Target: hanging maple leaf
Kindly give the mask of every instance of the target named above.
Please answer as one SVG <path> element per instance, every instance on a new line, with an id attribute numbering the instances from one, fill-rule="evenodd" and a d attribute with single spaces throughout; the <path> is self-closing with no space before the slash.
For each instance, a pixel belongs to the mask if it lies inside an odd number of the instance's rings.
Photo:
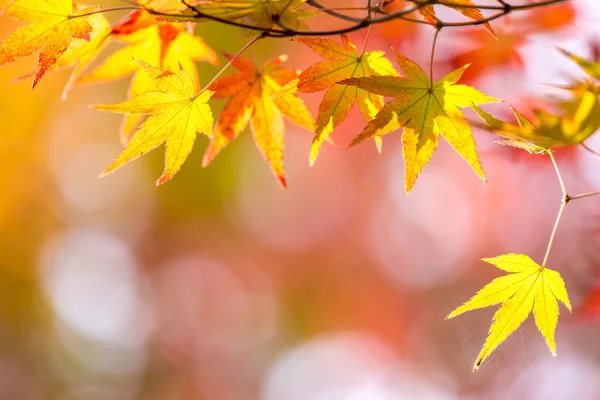
<path id="1" fill-rule="evenodd" d="M 149 64 L 157 68 L 173 72 L 178 72 L 181 65 L 191 75 L 197 90 L 200 86 L 195 61 L 207 61 L 213 64 L 218 64 L 218 58 L 214 52 L 201 38 L 186 31 L 183 24 L 165 23 L 155 24 L 145 12 L 137 11 L 130 15 L 129 19 L 125 23 L 113 28 L 111 38 L 129 45 L 114 52 L 97 68 L 79 79 L 77 83 L 93 83 L 111 81 L 133 75 L 128 94 L 129 99 L 153 89 L 154 85 L 145 73 L 141 72 L 139 61 Z M 121 132 L 121 141 L 126 144 L 137 127 L 144 117 L 139 115 L 125 117 Z"/>
<path id="2" fill-rule="evenodd" d="M 445 319 L 450 319 L 471 310 L 487 307 L 502 303 L 500 309 L 495 313 L 489 334 L 474 364 L 474 371 L 478 369 L 481 365 L 498 346 L 525 321 L 529 314 L 533 312 L 536 325 L 546 341 L 552 355 L 556 358 L 555 332 L 559 316 L 558 299 L 571 311 L 570 303 L 563 279 L 558 272 L 539 265 L 526 255 L 518 254 L 507 254 L 492 258 L 487 258 L 482 260 L 512 274 L 497 278 L 483 288 L 468 301 L 448 315 Z"/>
<path id="3" fill-rule="evenodd" d="M 540 109 L 533 110 L 536 119 L 533 123 L 518 111 L 512 108 L 518 124 L 514 124 L 502 121 L 475 106 L 473 108 L 484 121 L 485 125 L 480 126 L 509 140 L 501 143 L 521 147 L 528 147 L 530 152 L 541 152 L 534 149 L 547 150 L 556 146 L 567 146 L 583 142 L 600 128 L 600 104 L 598 100 L 598 94 L 593 90 L 584 90 L 573 100 L 572 105 L 562 105 L 568 109 L 572 109 L 572 115 L 558 116 Z M 536 147 L 527 146 L 524 144 L 531 144 Z M 590 89 L 596 88 L 592 85 Z"/>
<path id="4" fill-rule="evenodd" d="M 471 0 L 447 0 L 442 4 L 459 12 L 466 17 L 478 21 L 484 20 L 484 16 Z M 428 4 L 418 8 L 419 13 L 423 16 L 424 19 L 432 25 L 437 26 L 438 22 L 436 16 L 435 9 L 433 4 Z M 495 33 L 488 21 L 482 24 L 495 37 Z"/>
<path id="5" fill-rule="evenodd" d="M 318 54 L 327 59 L 310 67 L 299 75 L 297 85 L 298 91 L 308 93 L 321 91 L 327 89 L 319 108 L 316 124 L 315 134 L 311 148 L 310 157 L 311 167 L 316 160 L 320 147 L 333 130 L 342 123 L 355 103 L 366 121 L 371 121 L 383 106 L 383 96 L 378 95 L 359 88 L 336 83 L 345 79 L 385 75 L 397 75 L 397 73 L 382 51 L 376 51 L 359 53 L 354 45 L 346 36 L 342 34 L 342 45 L 330 39 L 298 37 L 294 40 L 305 44 Z M 378 148 L 381 149 L 381 136 L 376 136 Z"/>
<path id="6" fill-rule="evenodd" d="M 27 23 L 11 34 L 0 43 L 0 66 L 9 63 L 14 62 L 39 50 L 38 66 L 33 81 L 32 87 L 35 87 L 47 71 L 54 66 L 61 55 L 66 51 L 73 39 L 81 39 L 89 41 L 92 28 L 87 19 L 89 13 L 98 9 L 93 7 L 84 8 L 74 7 L 71 0 L 21 0 L 7 1 L 3 0 L 0 5 L 5 5 L 4 14 L 12 18 Z"/>
<path id="7" fill-rule="evenodd" d="M 429 161 L 437 147 L 440 132 L 445 139 L 471 166 L 475 172 L 482 180 L 486 179 L 478 157 L 471 127 L 465 118 L 460 108 L 470 107 L 474 105 L 500 101 L 465 85 L 455 85 L 468 65 L 448 74 L 435 83 L 430 80 L 418 65 L 394 50 L 398 63 L 406 77 L 378 76 L 345 80 L 339 83 L 355 86 L 376 94 L 396 98 L 386 104 L 358 137 L 353 140 L 352 146 L 378 135 L 383 135 L 403 127 L 402 141 L 405 164 L 405 187 L 407 192 L 411 191 L 419 174 Z"/>
<path id="8" fill-rule="evenodd" d="M 107 175 L 123 165 L 136 159 L 162 144 L 166 142 L 165 170 L 156 185 L 162 184 L 168 181 L 177 173 L 188 156 L 192 149 L 197 132 L 204 133 L 207 137 L 212 137 L 213 116 L 210 108 L 207 103 L 213 93 L 209 89 L 196 94 L 195 83 L 192 77 L 182 66 L 177 74 L 156 68 L 144 62 L 138 62 L 155 86 L 154 90 L 140 94 L 131 99 L 121 103 L 98 105 L 92 107 L 100 110 L 118 113 L 149 116 L 139 127 L 125 149 L 111 165 L 105 169 L 101 176 Z"/>
<path id="9" fill-rule="evenodd" d="M 241 56 L 225 55 L 239 72 L 218 79 L 209 89 L 215 91 L 213 98 L 230 98 L 221 113 L 215 128 L 215 135 L 204 155 L 203 166 L 207 166 L 228 143 L 242 132 L 249 122 L 256 144 L 267 161 L 280 184 L 285 188 L 286 184 L 284 169 L 284 134 L 283 115 L 293 122 L 311 131 L 315 130 L 313 118 L 301 99 L 291 93 L 286 93 L 273 97 L 283 86 L 296 78 L 298 73 L 292 69 L 279 67 L 288 57 L 283 55 L 267 61 L 260 70 L 249 60 Z"/>

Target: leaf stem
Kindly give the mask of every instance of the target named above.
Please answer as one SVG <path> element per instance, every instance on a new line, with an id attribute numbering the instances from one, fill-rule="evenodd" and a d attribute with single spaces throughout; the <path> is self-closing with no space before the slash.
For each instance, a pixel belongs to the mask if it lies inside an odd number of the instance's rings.
<path id="1" fill-rule="evenodd" d="M 369 25 L 366 35 L 363 48 L 361 53 L 360 56 L 361 57 L 365 54 L 371 33 L 373 25 Z"/>
<path id="2" fill-rule="evenodd" d="M 555 170 L 561 187 L 563 198 L 568 198 L 568 195 L 566 187 L 559 168 L 555 158 L 552 150 L 548 150 L 548 154 L 551 160 Z"/>
<path id="3" fill-rule="evenodd" d="M 120 6 L 122 7 L 118 7 L 102 9 L 84 13 L 72 15 L 70 18 L 72 19 L 84 17 L 92 15 L 97 14 L 114 11 L 133 10 L 138 10 L 142 9 L 142 7 L 130 6 Z"/>
<path id="4" fill-rule="evenodd" d="M 567 201 L 563 200 L 561 203 L 557 217 L 550 237 L 545 255 L 543 262 L 541 266 L 542 266 L 543 269 L 547 264 L 549 257 L 551 249 L 553 245 L 561 217 L 565 208 L 568 203 Z"/>
<path id="5" fill-rule="evenodd" d="M 600 159 L 600 153 L 597 151 L 588 146 L 585 142 L 581 142 L 580 145 L 587 151 L 597 158 Z"/>
<path id="6" fill-rule="evenodd" d="M 260 39 L 264 37 L 264 35 L 260 35 L 255 37 L 251 40 L 231 58 L 225 66 L 212 78 L 210 82 L 204 86 L 204 88 L 199 91 L 192 99 L 193 100 L 200 96 L 203 93 L 219 78 L 220 78 L 225 71 L 230 67 L 241 54 Z"/>
<path id="7" fill-rule="evenodd" d="M 434 35 L 431 53 L 430 58 L 430 68 L 429 73 L 430 85 L 430 89 L 433 89 L 434 80 L 433 79 L 433 67 L 435 52 L 438 37 L 440 32 L 441 32 L 442 28 L 441 26 L 438 26 Z"/>

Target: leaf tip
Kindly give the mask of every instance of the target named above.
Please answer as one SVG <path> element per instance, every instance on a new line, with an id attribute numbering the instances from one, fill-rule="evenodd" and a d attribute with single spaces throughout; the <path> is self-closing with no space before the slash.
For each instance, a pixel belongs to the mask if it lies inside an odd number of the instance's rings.
<path id="1" fill-rule="evenodd" d="M 282 188 L 282 189 L 286 190 L 287 188 L 287 182 L 285 176 L 277 176 L 277 180 Z"/>
<path id="2" fill-rule="evenodd" d="M 166 183 L 171 180 L 173 176 L 170 174 L 163 174 L 156 182 L 156 186 L 160 186 Z"/>
<path id="3" fill-rule="evenodd" d="M 474 364 L 473 368 L 473 372 L 475 372 L 480 368 L 483 361 L 483 359 L 480 355 L 480 357 L 478 357 Z"/>

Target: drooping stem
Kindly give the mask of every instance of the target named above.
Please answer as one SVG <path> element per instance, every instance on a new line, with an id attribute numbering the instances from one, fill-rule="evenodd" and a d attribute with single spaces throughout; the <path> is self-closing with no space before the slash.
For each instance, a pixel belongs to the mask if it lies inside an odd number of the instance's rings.
<path id="1" fill-rule="evenodd" d="M 441 31 L 442 27 L 438 26 L 434 35 L 431 53 L 430 58 L 430 68 L 429 73 L 430 85 L 430 89 L 433 89 L 434 80 L 433 79 L 433 67 L 435 52 L 437 41 L 439 34 Z"/>
<path id="2" fill-rule="evenodd" d="M 600 152 L 597 151 L 588 146 L 585 142 L 580 143 L 580 144 L 584 149 L 597 158 L 600 159 Z"/>
<path id="3" fill-rule="evenodd" d="M 263 34 L 255 37 L 251 40 L 241 49 L 232 57 L 229 60 L 225 66 L 213 77 L 209 83 L 204 86 L 204 88 L 199 91 L 193 98 L 194 99 L 198 97 L 208 89 L 217 79 L 221 77 L 226 70 L 233 64 L 238 57 L 255 43 L 260 39 L 264 37 Z"/>
<path id="4" fill-rule="evenodd" d="M 551 249 L 553 245 L 561 217 L 565 208 L 568 203 L 567 202 L 563 200 L 559 209 L 558 215 L 557 215 L 553 229 L 550 237 L 545 255 L 542 265 L 542 268 L 546 266 L 548 261 Z"/>
<path id="5" fill-rule="evenodd" d="M 559 223 L 565 208 L 569 201 L 569 198 L 566 187 L 559 168 L 555 158 L 552 149 L 548 150 L 548 154 L 552 162 L 554 168 L 561 187 L 562 195 L 562 199 L 560 208 L 558 212 L 552 232 L 548 243 L 547 248 L 542 265 L 542 267 L 545 267 L 548 261 L 549 257 L 555 238 Z"/>
<path id="6" fill-rule="evenodd" d="M 122 7 L 117 7 L 111 8 L 101 9 L 88 12 L 79 14 L 77 14 L 70 16 L 71 19 L 80 18 L 97 14 L 108 12 L 116 11 L 133 10 L 139 10 L 143 7 L 139 6 L 120 6 Z"/>
<path id="7" fill-rule="evenodd" d="M 552 150 L 549 150 L 548 153 L 553 165 L 558 179 L 561 187 L 563 198 L 568 198 L 567 190 L 559 168 L 555 158 Z"/>

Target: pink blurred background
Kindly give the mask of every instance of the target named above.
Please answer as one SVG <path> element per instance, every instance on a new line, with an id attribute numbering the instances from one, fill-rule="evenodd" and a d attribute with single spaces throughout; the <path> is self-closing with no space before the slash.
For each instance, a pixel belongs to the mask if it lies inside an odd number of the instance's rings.
<path id="1" fill-rule="evenodd" d="M 552 358 L 531 319 L 502 345 L 476 374 L 470 368 L 485 338 L 494 309 L 485 309 L 446 322 L 442 318 L 501 272 L 477 259 L 515 251 L 542 260 L 560 202 L 560 188 L 549 160 L 494 145 L 491 134 L 476 132 L 480 155 L 490 183 L 482 184 L 462 159 L 443 142 L 409 197 L 404 193 L 400 133 L 386 135 L 381 156 L 369 142 L 348 151 L 345 147 L 364 125 L 357 111 L 333 134 L 338 146 L 326 145 L 313 169 L 307 165 L 311 134 L 287 125 L 286 160 L 289 190 L 280 189 L 247 133 L 243 135 L 204 170 L 200 161 L 208 140 L 199 136 L 194 151 L 176 178 L 165 186 L 154 187 L 164 159 L 160 149 L 100 180 L 97 176 L 121 150 L 118 135 L 120 117 L 86 108 L 90 104 L 117 102 L 125 98 L 128 81 L 76 87 L 65 102 L 60 95 L 70 71 L 53 72 L 32 93 L 29 82 L 11 82 L 35 65 L 35 57 L 0 68 L 2 139 L 0 143 L 0 388 L 0 399 L 180 400 L 311 400 L 600 399 L 599 318 L 562 312 L 557 332 L 558 360 Z M 557 52 L 554 45 L 591 58 L 591 43 L 600 38 L 600 7 L 597 0 L 575 0 L 576 21 L 553 32 L 531 36 L 519 46 L 523 66 L 492 68 L 469 84 L 519 107 L 531 98 L 560 93 L 544 84 L 568 82 L 582 75 L 576 66 Z M 575 307 L 600 284 L 600 213 L 598 196 L 568 205 L 549 264 L 563 276 Z M 376 29 L 368 48 L 387 50 L 390 43 L 426 68 L 433 31 L 429 26 L 390 26 Z M 569 189 L 573 194 L 600 188 L 600 161 L 577 149 L 557 153 Z M 320 59 L 299 43 L 272 40 L 258 45 L 246 55 L 257 63 L 286 51 L 291 56 L 287 64 L 302 70 Z M 440 35 L 435 77 L 452 69 L 450 60 L 469 46 L 468 35 L 449 29 Z M 196 30 L 214 50 L 235 53 L 243 44 L 236 30 L 207 23 Z M 220 67 L 198 64 L 201 82 L 205 85 Z M 0 35 L 4 37 L 19 25 L 2 17 Z M 318 94 L 303 97 L 315 116 L 320 98 Z M 506 104 L 487 108 L 498 116 L 508 112 Z M 510 31 L 510 23 L 497 22 L 493 27 Z M 361 46 L 365 32 L 351 36 Z M 600 139 L 592 138 L 588 144 L 600 149 Z M 101 2 L 107 7 L 124 3 Z M 224 104 L 215 100 L 215 111 Z"/>

